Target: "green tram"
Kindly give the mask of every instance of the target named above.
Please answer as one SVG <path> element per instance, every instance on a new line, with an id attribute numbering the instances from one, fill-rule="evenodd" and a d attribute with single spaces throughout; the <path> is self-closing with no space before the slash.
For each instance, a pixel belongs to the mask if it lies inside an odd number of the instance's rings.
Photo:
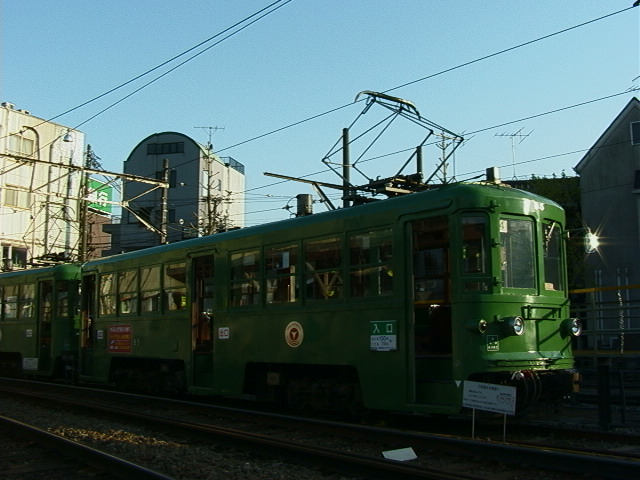
<path id="1" fill-rule="evenodd" d="M 71 379 L 77 368 L 78 341 L 80 324 L 79 305 L 80 265 L 59 265 L 45 268 L 10 272 L 0 274 L 0 375 L 11 376 L 29 375 Z"/>
<path id="2" fill-rule="evenodd" d="M 68 265 L 0 274 L 0 364 L 6 372 L 59 376 L 75 372 L 81 382 L 111 384 L 123 389 L 152 393 L 183 392 L 281 402 L 296 408 L 358 411 L 362 408 L 429 413 L 455 413 L 462 408 L 462 384 L 468 380 L 516 386 L 520 409 L 541 396 L 560 396 L 573 392 L 574 379 L 571 337 L 580 333 L 579 320 L 569 318 L 564 243 L 564 213 L 560 206 L 544 198 L 497 183 L 460 183 L 384 200 L 89 261 L 82 265 Z M 82 291 L 78 309 L 77 295 L 79 283 Z"/>

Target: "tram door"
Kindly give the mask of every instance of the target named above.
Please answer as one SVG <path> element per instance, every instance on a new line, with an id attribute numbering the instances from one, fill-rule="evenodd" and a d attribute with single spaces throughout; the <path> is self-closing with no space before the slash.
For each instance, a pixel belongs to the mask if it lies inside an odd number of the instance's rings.
<path id="1" fill-rule="evenodd" d="M 415 382 L 415 401 L 422 403 L 439 403 L 439 396 L 444 400 L 446 387 L 452 375 L 452 338 L 450 292 L 450 261 L 448 216 L 439 216 L 412 221 L 410 227 L 413 294 Z"/>
<path id="2" fill-rule="evenodd" d="M 38 285 L 39 306 L 38 323 L 38 342 L 37 346 L 38 350 L 38 370 L 44 371 L 48 371 L 52 369 L 51 360 L 52 318 L 53 312 L 53 282 L 49 280 L 45 281 L 40 281 Z"/>
<path id="3" fill-rule="evenodd" d="M 193 285 L 193 298 L 191 308 L 192 335 L 193 385 L 203 387 L 213 386 L 213 325 L 214 309 L 213 256 L 203 256 L 192 259 Z"/>
<path id="4" fill-rule="evenodd" d="M 80 369 L 83 375 L 94 375 L 93 355 L 95 327 L 94 323 L 97 317 L 97 306 L 96 275 L 94 274 L 83 276 L 81 289 L 82 297 L 81 305 L 80 354 Z"/>

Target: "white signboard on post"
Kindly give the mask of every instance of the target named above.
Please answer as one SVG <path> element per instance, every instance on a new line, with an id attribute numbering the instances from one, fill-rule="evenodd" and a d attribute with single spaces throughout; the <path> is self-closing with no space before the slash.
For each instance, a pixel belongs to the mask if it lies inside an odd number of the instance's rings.
<path id="1" fill-rule="evenodd" d="M 470 381 L 464 381 L 463 388 L 463 406 L 469 408 L 509 415 L 515 415 L 516 403 L 516 387 Z"/>

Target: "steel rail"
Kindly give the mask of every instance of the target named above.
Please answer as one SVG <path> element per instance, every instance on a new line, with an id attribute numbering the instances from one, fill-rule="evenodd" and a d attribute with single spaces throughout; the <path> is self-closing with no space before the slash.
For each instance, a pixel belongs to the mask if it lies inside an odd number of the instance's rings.
<path id="1" fill-rule="evenodd" d="M 30 425 L 4 416 L 0 416 L 0 428 L 7 429 L 19 436 L 28 438 L 41 445 L 45 445 L 50 448 L 67 456 L 71 459 L 81 459 L 81 463 L 85 463 L 106 471 L 119 478 L 125 479 L 148 480 L 175 480 L 175 479 L 120 458 L 67 439 Z"/>
<path id="2" fill-rule="evenodd" d="M 497 461 L 514 465 L 530 464 L 543 469 L 582 474 L 586 471 L 602 478 L 614 480 L 637 480 L 640 476 L 640 460 L 580 451 L 547 446 L 531 446 L 491 442 L 445 435 L 404 432 L 397 432 L 415 448 L 442 449 L 455 452 L 467 456 L 474 456 L 491 461 Z M 311 458 L 315 456 L 322 462 L 326 462 L 333 456 L 336 462 L 370 469 L 372 471 L 392 472 L 405 478 L 479 478 L 472 476 L 448 476 L 443 472 L 428 472 L 422 467 L 416 467 L 398 462 L 348 454 L 273 438 L 261 435 L 215 426 L 182 421 L 151 414 L 135 412 L 105 405 L 99 405 L 66 398 L 56 398 L 48 394 L 47 400 L 60 402 L 136 419 L 141 421 L 159 423 L 217 436 L 221 438 L 253 444 L 281 451 L 286 450 Z M 391 434 L 390 432 L 374 427 L 352 426 L 355 431 L 367 431 L 373 434 Z M 342 424 L 343 429 L 351 426 Z M 446 475 L 441 477 L 433 476 L 438 474 Z"/>

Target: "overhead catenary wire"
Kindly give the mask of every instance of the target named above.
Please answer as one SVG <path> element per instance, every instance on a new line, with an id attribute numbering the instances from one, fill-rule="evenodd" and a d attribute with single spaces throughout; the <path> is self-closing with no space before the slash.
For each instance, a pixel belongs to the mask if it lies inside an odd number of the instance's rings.
<path id="1" fill-rule="evenodd" d="M 393 87 L 382 91 L 381 93 L 388 93 L 418 83 L 431 79 L 436 77 L 480 62 L 536 43 L 588 25 L 611 17 L 622 13 L 634 8 L 633 6 L 569 27 L 501 50 L 454 66 L 434 73 Z M 312 116 L 275 129 L 265 133 L 217 150 L 218 153 L 223 151 L 228 150 L 265 137 L 322 117 L 346 108 L 352 106 L 353 103 L 366 101 L 362 99 L 355 102 L 342 105 Z"/>
<path id="2" fill-rule="evenodd" d="M 160 75 L 86 119 L 71 129 L 77 129 L 144 89 L 187 63 L 240 32 L 294 0 L 276 0 L 276 1 L 248 16 L 242 20 L 175 56 L 121 84 L 55 116 L 43 121 L 35 126 L 50 122 L 66 115 L 98 100 L 152 73 L 228 32 L 231 32 L 213 44 L 196 53 Z M 41 150 L 51 144 L 45 144 L 39 149 Z"/>

